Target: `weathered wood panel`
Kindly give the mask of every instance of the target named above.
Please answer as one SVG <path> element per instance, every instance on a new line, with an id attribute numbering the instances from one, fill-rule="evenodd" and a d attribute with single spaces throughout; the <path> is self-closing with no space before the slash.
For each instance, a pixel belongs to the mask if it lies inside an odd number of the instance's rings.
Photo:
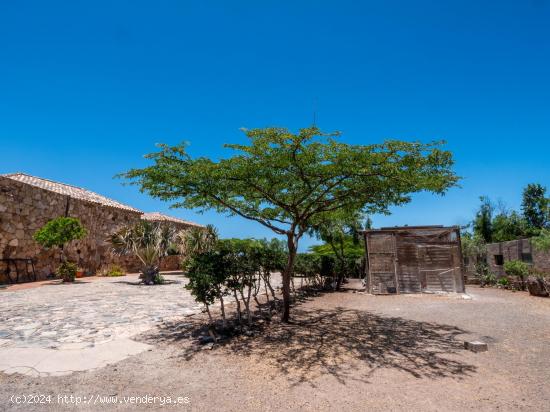
<path id="1" fill-rule="evenodd" d="M 366 245 L 369 265 L 368 275 L 371 293 L 417 293 L 423 291 L 463 292 L 464 288 L 462 273 L 462 264 L 460 256 L 460 241 L 458 228 L 432 227 L 419 227 L 415 228 L 403 227 L 369 231 L 365 232 Z"/>

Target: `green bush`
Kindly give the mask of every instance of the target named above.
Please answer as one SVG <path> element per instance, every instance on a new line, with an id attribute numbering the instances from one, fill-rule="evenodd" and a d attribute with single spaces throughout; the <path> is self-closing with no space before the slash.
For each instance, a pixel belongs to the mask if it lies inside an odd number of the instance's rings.
<path id="1" fill-rule="evenodd" d="M 60 252 L 62 263 L 57 270 L 58 276 L 62 277 L 64 282 L 73 282 L 76 276 L 77 266 L 71 262 L 67 262 L 65 257 L 64 250 L 65 245 L 75 240 L 81 239 L 87 235 L 87 232 L 78 219 L 69 217 L 58 217 L 48 222 L 41 228 L 34 233 L 33 237 L 37 243 L 46 248 L 58 247 Z"/>
<path id="2" fill-rule="evenodd" d="M 69 217 L 59 217 L 48 222 L 33 235 L 35 241 L 46 248 L 58 247 L 61 248 L 71 241 L 81 239 L 87 235 L 87 232 L 78 219 Z"/>
<path id="3" fill-rule="evenodd" d="M 497 283 L 498 285 L 503 287 L 506 288 L 508 287 L 510 283 L 508 279 L 509 278 L 503 277 L 499 279 L 498 279 Z"/>
<path id="4" fill-rule="evenodd" d="M 98 271 L 98 275 L 100 276 L 111 277 L 116 277 L 123 276 L 126 274 L 124 269 L 120 266 L 116 264 L 111 264 L 113 265 L 106 266 L 102 268 Z"/>
<path id="5" fill-rule="evenodd" d="M 519 278 L 521 282 L 521 287 L 523 291 L 525 288 L 525 278 L 529 275 L 530 271 L 530 266 L 526 263 L 522 261 L 516 260 L 512 260 L 504 263 L 504 269 L 505 273 L 509 276 L 514 276 Z"/>
<path id="6" fill-rule="evenodd" d="M 489 272 L 490 273 L 488 273 L 481 275 L 481 285 L 484 286 L 488 285 L 490 286 L 495 285 L 497 280 L 495 275 L 494 274 Z"/>
<path id="7" fill-rule="evenodd" d="M 64 262 L 58 267 L 57 271 L 57 275 L 63 279 L 63 282 L 74 282 L 76 275 L 77 270 L 77 266 L 73 263 L 69 262 Z"/>

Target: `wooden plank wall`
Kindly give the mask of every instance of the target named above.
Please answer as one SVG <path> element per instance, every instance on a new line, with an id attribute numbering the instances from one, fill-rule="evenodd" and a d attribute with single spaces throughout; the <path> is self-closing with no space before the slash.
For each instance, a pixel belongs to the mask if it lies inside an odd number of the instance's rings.
<path id="1" fill-rule="evenodd" d="M 369 262 L 369 289 L 371 293 L 377 294 L 390 293 L 418 293 L 423 291 L 436 292 L 440 291 L 449 292 L 464 292 L 459 236 L 456 228 L 418 229 L 385 231 L 366 232 L 366 243 Z"/>

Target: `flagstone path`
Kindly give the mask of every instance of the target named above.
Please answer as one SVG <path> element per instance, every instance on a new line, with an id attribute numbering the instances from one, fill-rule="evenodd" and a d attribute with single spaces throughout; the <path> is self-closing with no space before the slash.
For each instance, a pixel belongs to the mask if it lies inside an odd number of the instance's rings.
<path id="1" fill-rule="evenodd" d="M 161 321 L 198 313 L 202 308 L 184 288 L 186 280 L 181 274 L 164 275 L 170 283 L 164 285 L 148 286 L 138 284 L 137 274 L 115 278 L 79 279 L 75 284 L 47 283 L 39 287 L 13 291 L 0 291 L 0 371 L 7 373 L 17 372 L 32 375 L 58 375 L 100 367 L 147 349 L 149 345 L 133 341 L 131 337 L 149 329 Z"/>

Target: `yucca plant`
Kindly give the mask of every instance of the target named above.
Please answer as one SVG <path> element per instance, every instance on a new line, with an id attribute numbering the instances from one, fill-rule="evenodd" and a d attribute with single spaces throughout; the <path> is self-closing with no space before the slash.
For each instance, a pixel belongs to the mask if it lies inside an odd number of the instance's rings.
<path id="1" fill-rule="evenodd" d="M 175 231 L 171 226 L 159 223 L 146 221 L 141 221 L 132 226 L 124 228 L 112 235 L 109 239 L 113 252 L 119 255 L 133 255 L 137 257 L 142 264 L 141 276 L 140 277 L 144 283 L 148 285 L 162 283 L 162 278 L 159 273 L 160 262 L 161 258 L 167 255 L 170 248 L 176 240 L 176 235 Z"/>
<path id="2" fill-rule="evenodd" d="M 195 227 L 188 230 L 183 230 L 177 233 L 177 242 L 180 254 L 187 258 L 196 255 L 212 251 L 215 246 L 218 239 L 218 234 L 216 228 L 212 225 L 207 225 L 206 228 L 200 227 Z"/>

